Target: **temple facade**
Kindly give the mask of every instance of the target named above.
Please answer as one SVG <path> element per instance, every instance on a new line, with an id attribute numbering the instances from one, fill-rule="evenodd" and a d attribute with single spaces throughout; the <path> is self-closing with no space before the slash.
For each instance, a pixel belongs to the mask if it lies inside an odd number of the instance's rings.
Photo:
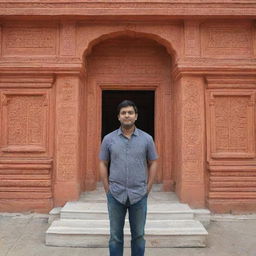
<path id="1" fill-rule="evenodd" d="M 134 100 L 139 108 L 138 127 L 147 131 L 154 137 L 160 158 L 156 183 L 162 184 L 163 191 L 174 191 L 181 201 L 195 208 L 209 208 L 212 212 L 227 213 L 256 212 L 256 150 L 255 145 L 256 45 L 256 0 L 163 0 L 157 1 L 143 0 L 91 0 L 41 0 L 8 1 L 0 0 L 0 126 L 0 211 L 5 212 L 29 211 L 46 212 L 71 200 L 77 200 L 82 192 L 94 190 L 99 180 L 98 167 L 98 153 L 102 137 L 108 132 L 117 128 L 115 108 L 120 101 L 127 98 Z"/>

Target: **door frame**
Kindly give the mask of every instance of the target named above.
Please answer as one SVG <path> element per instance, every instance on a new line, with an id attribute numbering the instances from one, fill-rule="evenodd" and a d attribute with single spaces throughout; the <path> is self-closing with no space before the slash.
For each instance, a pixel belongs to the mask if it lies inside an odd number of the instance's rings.
<path id="1" fill-rule="evenodd" d="M 154 131 L 155 126 L 154 124 L 155 112 L 154 114 L 155 106 L 155 90 L 112 90 L 107 90 L 103 89 L 102 92 L 102 110 L 101 108 L 102 120 L 101 135 L 105 135 L 111 132 L 120 127 L 120 123 L 117 117 L 117 111 L 116 113 L 117 105 L 123 100 L 132 100 L 137 105 L 139 114 L 138 119 L 135 124 L 136 126 L 154 137 L 155 132 Z M 104 117 L 108 119 L 103 119 L 104 113 L 108 109 L 108 114 Z M 103 98 L 105 100 L 105 104 L 103 107 Z M 102 134 L 104 130 L 106 133 Z M 106 126 L 109 128 L 106 130 Z M 111 109 L 111 114 L 109 111 Z M 111 122 L 108 121 L 111 120 Z"/>
<path id="2" fill-rule="evenodd" d="M 85 173 L 85 190 L 93 190 L 99 180 L 98 156 L 100 148 L 101 140 L 102 118 L 102 90 L 130 90 L 134 91 L 139 90 L 141 91 L 146 90 L 150 90 L 155 92 L 155 102 L 154 111 L 155 115 L 154 122 L 154 131 L 156 148 L 159 155 L 158 166 L 158 171 L 156 181 L 156 183 L 165 183 L 166 179 L 170 184 L 171 162 L 171 155 L 169 154 L 171 147 L 171 127 L 166 127 L 166 115 L 170 115 L 169 111 L 165 109 L 166 90 L 164 90 L 164 83 L 157 81 L 152 81 L 145 83 L 134 82 L 112 81 L 98 82 L 94 81 L 89 85 L 89 92 L 87 97 L 92 97 L 87 100 L 86 116 L 89 117 L 91 110 L 95 114 L 93 119 L 87 118 L 86 125 L 87 129 L 86 142 L 86 148 L 90 148 L 89 153 L 86 158 L 87 159 L 85 169 L 86 172 L 91 172 L 89 177 Z M 86 185 L 87 177 L 91 179 L 90 184 L 94 179 L 95 186 L 93 189 L 93 184 Z M 172 95 L 167 95 L 170 99 Z M 168 146 L 168 152 L 165 151 Z M 166 133 L 168 129 L 168 137 Z M 163 189 L 167 191 L 171 189 Z"/>

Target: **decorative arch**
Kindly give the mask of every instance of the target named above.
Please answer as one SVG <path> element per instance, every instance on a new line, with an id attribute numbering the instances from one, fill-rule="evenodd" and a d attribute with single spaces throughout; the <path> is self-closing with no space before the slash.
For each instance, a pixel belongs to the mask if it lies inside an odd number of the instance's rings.
<path id="1" fill-rule="evenodd" d="M 170 42 L 166 39 L 162 37 L 159 35 L 153 33 L 139 32 L 131 30 L 119 30 L 121 31 L 117 31 L 103 34 L 93 39 L 88 43 L 83 52 L 83 60 L 85 60 L 87 55 L 89 55 L 93 47 L 101 42 L 105 41 L 105 40 L 114 38 L 122 36 L 127 36 L 137 38 L 143 38 L 150 39 L 157 42 L 158 43 L 166 48 L 167 52 L 175 59 L 176 59 L 177 53 Z"/>
<path id="2" fill-rule="evenodd" d="M 170 80 L 166 79 L 164 83 L 161 79 L 153 80 L 140 81 L 137 83 L 120 80 L 115 78 L 112 83 L 109 79 L 101 78 L 93 79 L 86 77 L 86 99 L 85 101 L 87 105 L 85 113 L 86 113 L 86 148 L 91 149 L 86 151 L 85 186 L 85 190 L 94 190 L 98 179 L 97 162 L 100 143 L 100 135 L 99 131 L 101 126 L 101 110 L 101 94 L 102 90 L 113 90 L 122 88 L 124 90 L 151 90 L 155 91 L 156 106 L 155 104 L 157 120 L 155 118 L 155 139 L 159 154 L 161 157 L 159 164 L 159 175 L 157 182 L 163 183 L 163 189 L 167 191 L 172 190 L 171 169 L 171 136 L 168 136 L 168 140 L 164 138 L 165 134 L 170 134 L 171 120 L 169 116 L 171 112 L 171 95 L 170 91 L 171 85 L 171 61 L 170 64 L 170 69 L 167 69 L 170 74 Z M 87 58 L 93 50 L 93 47 L 108 40 L 126 36 L 132 39 L 148 39 L 166 49 L 166 55 L 169 55 L 172 61 L 176 56 L 176 52 L 169 41 L 156 34 L 139 32 L 128 30 L 123 30 L 104 34 L 89 41 L 83 55 L 84 64 L 88 66 Z M 90 115 L 91 112 L 96 112 L 94 116 Z"/>

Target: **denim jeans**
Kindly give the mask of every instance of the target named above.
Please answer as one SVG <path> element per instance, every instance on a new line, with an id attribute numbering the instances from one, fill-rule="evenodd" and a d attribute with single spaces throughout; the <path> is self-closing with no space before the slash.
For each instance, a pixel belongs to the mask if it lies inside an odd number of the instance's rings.
<path id="1" fill-rule="evenodd" d="M 123 230 L 125 222 L 125 217 L 128 209 L 129 214 L 129 218 L 131 233 L 131 256 L 144 256 L 145 248 L 144 231 L 146 219 L 147 209 L 147 194 L 138 202 L 132 205 L 130 203 L 128 199 L 126 204 L 122 204 L 113 197 L 109 191 L 107 194 L 108 204 L 108 208 L 110 224 L 110 233 L 109 248 L 110 256 L 123 256 L 124 239 L 124 235 Z"/>

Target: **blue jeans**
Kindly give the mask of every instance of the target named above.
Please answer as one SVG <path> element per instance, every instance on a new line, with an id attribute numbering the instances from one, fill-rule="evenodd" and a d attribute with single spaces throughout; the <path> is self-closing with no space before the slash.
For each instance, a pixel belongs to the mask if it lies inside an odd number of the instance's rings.
<path id="1" fill-rule="evenodd" d="M 147 194 L 138 202 L 132 205 L 130 203 L 127 199 L 126 205 L 122 204 L 113 197 L 109 191 L 107 194 L 108 204 L 108 208 L 110 224 L 110 233 L 109 248 L 110 256 L 123 256 L 124 240 L 124 235 L 123 230 L 125 222 L 125 216 L 128 209 L 129 214 L 129 218 L 131 233 L 131 256 L 144 256 L 145 248 L 144 231 L 146 219 L 147 209 Z"/>

